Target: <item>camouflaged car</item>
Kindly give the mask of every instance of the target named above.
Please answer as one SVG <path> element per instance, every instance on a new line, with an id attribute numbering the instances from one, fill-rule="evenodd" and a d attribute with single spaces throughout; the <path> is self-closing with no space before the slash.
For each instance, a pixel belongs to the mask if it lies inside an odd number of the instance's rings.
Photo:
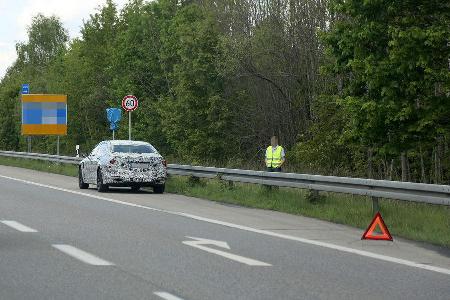
<path id="1" fill-rule="evenodd" d="M 101 141 L 91 152 L 91 153 L 80 162 L 79 169 L 79 189 L 87 189 L 90 184 L 96 185 L 99 192 L 104 192 L 110 187 L 130 187 L 134 191 L 138 191 L 141 187 L 148 186 L 153 187 L 154 193 L 163 193 L 165 188 L 165 182 L 167 175 L 167 167 L 166 162 L 163 158 L 152 145 L 146 142 L 122 140 Z"/>

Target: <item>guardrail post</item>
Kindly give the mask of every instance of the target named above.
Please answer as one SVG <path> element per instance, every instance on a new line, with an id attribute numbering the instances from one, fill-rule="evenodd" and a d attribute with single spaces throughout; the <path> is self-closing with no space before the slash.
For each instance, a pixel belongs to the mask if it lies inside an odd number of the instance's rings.
<path id="1" fill-rule="evenodd" d="M 197 177 L 193 175 L 190 175 L 188 178 L 187 182 L 188 186 L 193 187 L 197 185 L 200 185 L 201 181 L 200 182 L 200 177 Z"/>
<path id="2" fill-rule="evenodd" d="M 308 190 L 307 199 L 308 199 L 310 203 L 316 203 L 318 202 L 320 198 L 319 197 L 319 192 L 318 190 L 314 190 L 310 189 Z"/>
<path id="3" fill-rule="evenodd" d="M 234 187 L 234 182 L 230 180 L 228 180 L 228 189 L 233 189 Z"/>
<path id="4" fill-rule="evenodd" d="M 221 188 L 230 190 L 234 188 L 234 182 L 230 180 L 225 180 L 222 178 L 223 174 L 224 173 L 217 173 L 216 178 L 218 181 L 221 187 Z"/>
<path id="5" fill-rule="evenodd" d="M 60 154 L 60 137 L 58 134 L 57 139 L 57 156 L 61 155 Z"/>
<path id="6" fill-rule="evenodd" d="M 379 198 L 374 196 L 371 196 L 372 202 L 372 207 L 374 216 L 379 210 Z"/>

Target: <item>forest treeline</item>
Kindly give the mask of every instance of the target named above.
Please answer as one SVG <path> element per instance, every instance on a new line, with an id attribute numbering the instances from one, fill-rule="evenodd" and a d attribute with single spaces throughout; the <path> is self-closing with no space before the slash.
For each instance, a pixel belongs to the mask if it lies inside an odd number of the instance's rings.
<path id="1" fill-rule="evenodd" d="M 271 135 L 278 135 L 287 152 L 287 170 L 297 172 L 435 183 L 449 183 L 450 179 L 450 40 L 449 2 L 440 0 L 404 1 L 400 0 L 158 0 L 150 2 L 131 0 L 119 11 L 112 0 L 108 0 L 82 24 L 80 37 L 71 40 L 59 17 L 36 15 L 28 29 L 28 40 L 16 44 L 18 58 L 0 82 L 0 149 L 26 151 L 26 138 L 20 135 L 21 110 L 20 85 L 29 82 L 31 93 L 60 93 L 68 95 L 68 135 L 61 138 L 61 152 L 72 156 L 78 143 L 82 152 L 88 152 L 98 141 L 111 138 L 105 108 L 118 107 L 123 96 L 131 93 L 139 98 L 140 107 L 133 114 L 133 139 L 150 141 L 172 162 L 244 168 L 263 168 L 262 159 Z M 56 153 L 56 137 L 32 137 L 32 151 Z M 127 118 L 125 114 L 116 136 L 127 140 Z"/>

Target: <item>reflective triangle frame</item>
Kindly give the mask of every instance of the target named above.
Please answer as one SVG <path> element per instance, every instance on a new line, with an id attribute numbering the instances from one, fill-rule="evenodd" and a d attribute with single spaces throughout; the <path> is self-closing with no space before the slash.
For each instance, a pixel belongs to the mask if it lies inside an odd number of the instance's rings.
<path id="1" fill-rule="evenodd" d="M 374 240 L 384 240 L 393 241 L 393 239 L 379 211 L 376 214 L 361 238 L 361 240 L 365 239 Z M 377 225 L 380 227 L 382 234 L 380 235 L 378 234 L 374 234 Z"/>

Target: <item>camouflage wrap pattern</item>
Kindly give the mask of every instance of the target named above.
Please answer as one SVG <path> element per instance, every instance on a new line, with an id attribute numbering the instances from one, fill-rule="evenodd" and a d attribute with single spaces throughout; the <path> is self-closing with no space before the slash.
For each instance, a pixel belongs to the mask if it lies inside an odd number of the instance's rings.
<path id="1" fill-rule="evenodd" d="M 105 141 L 98 144 L 88 157 L 85 158 L 81 161 L 80 166 L 84 182 L 90 184 L 97 184 L 97 176 L 98 170 L 100 170 L 103 184 L 110 185 L 128 186 L 139 185 L 160 185 L 164 184 L 167 176 L 166 168 L 163 162 L 163 157 L 155 151 L 154 153 L 134 153 L 112 152 L 113 146 L 118 144 L 123 145 L 151 145 L 145 142 L 125 141 Z"/>
<path id="2" fill-rule="evenodd" d="M 156 182 L 159 184 L 165 183 L 166 171 L 162 164 L 162 158 L 156 158 L 134 157 L 131 159 L 126 159 L 116 158 L 116 162 L 103 167 L 102 169 L 103 183 L 108 184 L 125 182 L 126 183 L 152 183 Z M 132 164 L 139 166 L 133 168 Z"/>

